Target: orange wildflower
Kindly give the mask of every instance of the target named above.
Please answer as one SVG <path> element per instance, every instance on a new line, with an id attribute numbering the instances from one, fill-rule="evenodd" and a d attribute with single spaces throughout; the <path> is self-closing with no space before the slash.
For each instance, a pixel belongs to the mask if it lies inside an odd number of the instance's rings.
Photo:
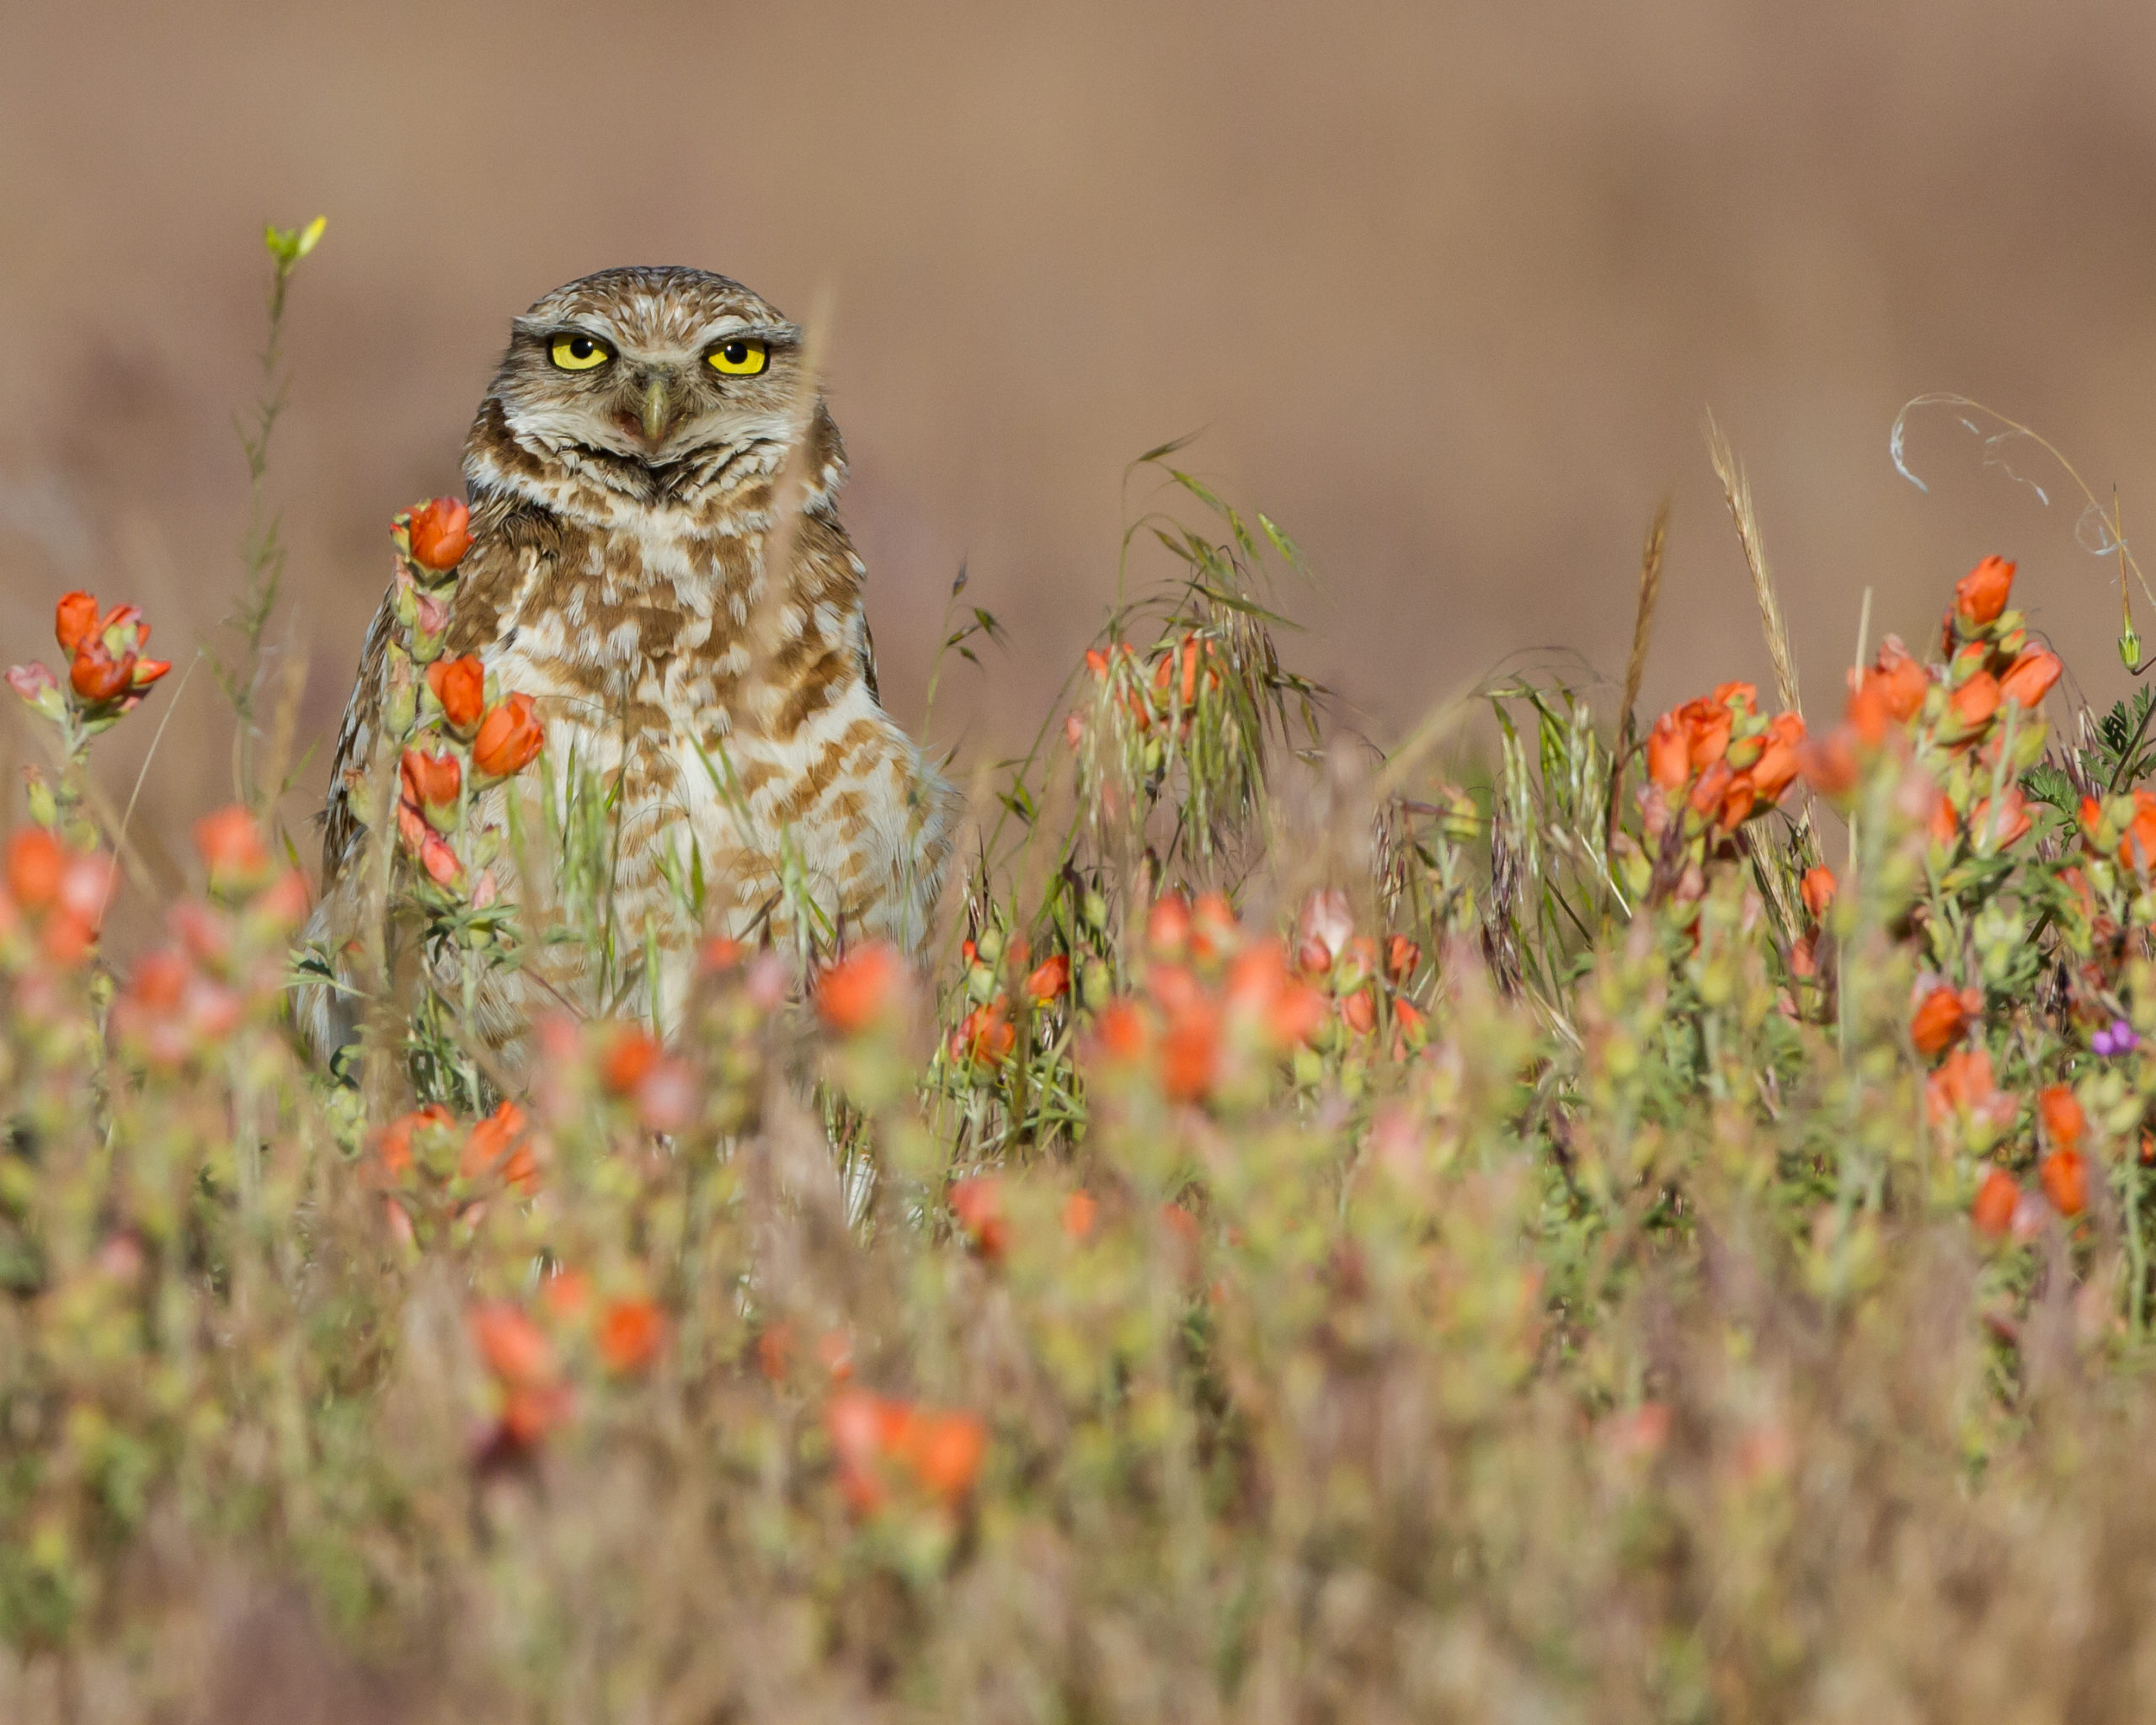
<path id="1" fill-rule="evenodd" d="M 626 1024 L 618 1027 L 608 1039 L 600 1063 L 600 1080 L 608 1092 L 617 1097 L 628 1096 L 659 1064 L 663 1052 L 658 1041 L 639 1025 Z"/>
<path id="2" fill-rule="evenodd" d="M 1070 962 L 1067 954 L 1058 953 L 1045 960 L 1028 975 L 1022 986 L 1027 997 L 1037 1005 L 1049 1005 L 1070 992 Z"/>
<path id="3" fill-rule="evenodd" d="M 515 1303 L 498 1300 L 477 1306 L 467 1316 L 473 1340 L 488 1370 L 506 1386 L 530 1388 L 551 1383 L 556 1369 L 552 1348 L 543 1331 Z"/>
<path id="4" fill-rule="evenodd" d="M 55 632 L 56 642 L 72 657 L 98 630 L 99 611 L 97 601 L 89 593 L 77 590 L 65 595 L 56 604 Z"/>
<path id="5" fill-rule="evenodd" d="M 1951 713 L 1963 729 L 1972 733 L 1987 726 L 1999 708 L 2001 696 L 1999 681 L 1988 671 L 1977 671 L 1951 694 L 1949 703 Z"/>
<path id="6" fill-rule="evenodd" d="M 588 1273 L 580 1269 L 561 1269 L 547 1277 L 542 1288 L 542 1298 L 550 1315 L 562 1322 L 573 1322 L 581 1317 L 589 1302 L 591 1291 L 591 1278 Z"/>
<path id="7" fill-rule="evenodd" d="M 1954 615 L 1963 625 L 1978 628 L 1994 622 L 2006 606 L 2017 565 L 1994 555 L 1988 557 L 1956 585 Z"/>
<path id="8" fill-rule="evenodd" d="M 1838 889 L 1838 880 L 1833 871 L 1824 865 L 1818 865 L 1806 871 L 1801 883 L 1801 894 L 1807 911 L 1816 920 L 1822 918 L 1833 902 Z"/>
<path id="9" fill-rule="evenodd" d="M 2134 814 L 2119 848 L 2118 858 L 2124 867 L 2145 870 L 2156 864 L 2156 795 L 2137 788 L 2132 794 Z M 2100 816 L 2094 799 L 2084 799 L 2082 818 L 2085 825 L 2093 826 Z"/>
<path id="10" fill-rule="evenodd" d="M 30 911 L 42 910 L 57 899 L 67 868 L 67 853 L 60 841 L 50 831 L 39 826 L 20 829 L 9 839 L 6 856 L 6 870 L 8 889 L 18 904 Z"/>
<path id="11" fill-rule="evenodd" d="M 444 572 L 455 568 L 474 542 L 468 530 L 469 510 L 462 499 L 441 497 L 423 503 L 408 512 L 408 539 L 414 559 L 431 570 Z"/>
<path id="12" fill-rule="evenodd" d="M 214 881 L 237 877 L 245 879 L 258 876 L 268 868 L 271 858 L 254 817 L 245 808 L 232 804 L 200 819 L 195 823 L 193 837 Z"/>
<path id="13" fill-rule="evenodd" d="M 400 758 L 400 775 L 404 798 L 416 807 L 441 809 L 455 804 L 461 788 L 462 769 L 456 756 L 450 753 L 431 753 L 408 746 Z"/>
<path id="14" fill-rule="evenodd" d="M 1926 1081 L 1927 1114 L 1934 1124 L 1945 1124 L 1958 1117 L 1987 1120 L 2001 1129 L 2011 1124 L 2016 1109 L 2013 1098 L 1998 1090 L 1989 1052 L 1979 1047 L 1953 1049 Z"/>
<path id="15" fill-rule="evenodd" d="M 991 1001 L 969 1012 L 952 1037 L 951 1049 L 953 1058 L 969 1059 L 990 1067 L 1000 1065 L 1016 1048 L 1016 1029 L 1008 1020 L 1008 998 L 999 992 Z"/>
<path id="16" fill-rule="evenodd" d="M 953 1183 L 948 1195 L 952 1210 L 984 1258 L 994 1263 L 1003 1258 L 1011 1241 L 1010 1224 L 1003 1210 L 1002 1183 L 999 1177 L 990 1175 L 962 1179 Z"/>
<path id="17" fill-rule="evenodd" d="M 436 697 L 451 729 L 461 734 L 467 734 L 479 723 L 484 710 L 484 670 L 479 659 L 471 654 L 451 660 L 439 660 L 425 667 L 426 683 Z"/>
<path id="18" fill-rule="evenodd" d="M 430 1103 L 398 1117 L 384 1128 L 376 1144 L 376 1153 L 387 1172 L 392 1178 L 400 1178 L 412 1167 L 412 1146 L 414 1135 L 424 1128 L 452 1125 L 453 1117 L 446 1108 L 438 1103 Z"/>
<path id="19" fill-rule="evenodd" d="M 2040 704 L 2062 674 L 2063 665 L 2057 656 L 2044 648 L 2029 647 L 2012 663 L 1999 683 L 2002 699 L 2032 710 Z"/>
<path id="20" fill-rule="evenodd" d="M 643 1370 L 657 1356 L 664 1338 L 665 1319 L 659 1304 L 646 1296 L 612 1300 L 604 1307 L 595 1332 L 595 1342 L 602 1360 L 611 1371 L 624 1375 Z"/>
<path id="21" fill-rule="evenodd" d="M 915 1412 L 900 1442 L 900 1455 L 921 1484 L 947 1503 L 955 1505 L 969 1493 L 978 1477 L 987 1448 L 987 1430 L 983 1422 L 970 1413 Z"/>
<path id="22" fill-rule="evenodd" d="M 2008 1231 L 2021 1194 L 2018 1183 L 2005 1170 L 1994 1166 L 1988 1169 L 1972 1205 L 1972 1222 L 1979 1232 L 1994 1237 L 2003 1236 Z"/>
<path id="23" fill-rule="evenodd" d="M 1918 1051 L 1927 1057 L 1939 1054 L 1961 1039 L 1981 1003 L 1980 999 L 1971 1000 L 1976 991 L 1958 992 L 1943 985 L 1934 987 L 1919 1005 L 1912 1019 L 1911 1035 Z"/>
<path id="24" fill-rule="evenodd" d="M 1316 989 L 1289 976 L 1281 942 L 1269 938 L 1245 949 L 1230 963 L 1223 996 L 1230 1014 L 1240 1022 L 1257 1023 L 1267 1046 L 1283 1052 L 1310 1039 L 1323 1023 L 1328 1009 L 1326 996 Z"/>
<path id="25" fill-rule="evenodd" d="M 1089 1236 L 1096 1223 L 1099 1208 L 1098 1202 L 1089 1192 L 1081 1189 L 1071 1192 L 1065 1199 L 1061 1210 L 1060 1226 L 1065 1236 L 1075 1242 L 1082 1241 Z"/>
<path id="26" fill-rule="evenodd" d="M 2062 1085 L 2047 1087 L 2039 1096 L 2039 1113 L 2052 1144 L 2061 1148 L 2078 1148 L 2087 1125 L 2085 1114 L 2070 1087 Z"/>
<path id="27" fill-rule="evenodd" d="M 1651 729 L 1645 746 L 1648 776 L 1652 782 L 1668 792 L 1682 787 L 1690 775 L 1689 741 L 1677 710 L 1659 714 Z"/>
<path id="28" fill-rule="evenodd" d="M 1220 1028 L 1218 1012 L 1209 1002 L 1198 1001 L 1173 1017 L 1161 1040 L 1161 1082 L 1166 1093 L 1177 1101 L 1197 1103 L 1209 1096 L 1218 1081 L 1220 1064 Z"/>
<path id="29" fill-rule="evenodd" d="M 1769 722 L 1761 754 L 1748 770 L 1757 798 L 1761 804 L 1774 804 L 1795 780 L 1800 770 L 1800 750 L 1806 737 L 1802 718 L 1793 713 L 1784 713 Z"/>
<path id="30" fill-rule="evenodd" d="M 1979 843 L 1993 851 L 2016 842 L 2031 830 L 2032 823 L 2025 798 L 2018 786 L 2009 784 L 1993 805 L 1993 798 L 1981 798 L 1971 813 L 1970 827 Z"/>
<path id="31" fill-rule="evenodd" d="M 828 1028 L 846 1034 L 858 1033 L 880 1023 L 897 1003 L 904 985 L 904 963 L 896 948 L 886 942 L 868 942 L 851 948 L 819 972 L 814 996 L 819 1016 Z"/>
<path id="32" fill-rule="evenodd" d="M 481 721 L 472 747 L 474 762 L 482 772 L 498 777 L 515 777 L 538 756 L 544 745 L 544 731 L 531 696 L 512 693 L 489 710 Z"/>
<path id="33" fill-rule="evenodd" d="M 863 1391 L 846 1390 L 832 1397 L 825 1409 L 825 1425 L 837 1463 L 840 1488 L 857 1514 L 873 1514 L 886 1501 L 885 1462 L 899 1464 L 926 1489 L 953 1507 L 971 1491 L 985 1455 L 988 1437 L 984 1423 L 970 1413 L 930 1411 Z"/>
<path id="34" fill-rule="evenodd" d="M 1181 895 L 1171 894 L 1157 900 L 1149 911 L 1146 932 L 1147 947 L 1154 957 L 1165 959 L 1182 957 L 1187 948 L 1191 929 L 1190 908 Z"/>
<path id="35" fill-rule="evenodd" d="M 2047 1195 L 2061 1215 L 2069 1218 L 2082 1213 L 2088 1203 L 2087 1159 L 2075 1149 L 2062 1147 L 2045 1156 L 2039 1165 L 2039 1177 Z"/>
<path id="36" fill-rule="evenodd" d="M 1850 672 L 1852 718 L 1860 697 L 1867 697 L 1875 706 L 1879 720 L 1905 725 L 1918 713 L 1932 683 L 1924 665 L 1910 655 L 1898 636 L 1890 635 L 1883 641 L 1871 668 L 1861 674 Z M 1879 724 L 1880 735 L 1870 735 L 1866 740 L 1876 743 L 1883 734 L 1883 722 Z"/>
<path id="37" fill-rule="evenodd" d="M 472 1127 L 459 1161 L 459 1178 L 472 1180 L 491 1172 L 498 1172 L 504 1181 L 528 1192 L 536 1184 L 537 1162 L 526 1138 L 528 1121 L 515 1103 L 504 1099 L 491 1114 Z"/>

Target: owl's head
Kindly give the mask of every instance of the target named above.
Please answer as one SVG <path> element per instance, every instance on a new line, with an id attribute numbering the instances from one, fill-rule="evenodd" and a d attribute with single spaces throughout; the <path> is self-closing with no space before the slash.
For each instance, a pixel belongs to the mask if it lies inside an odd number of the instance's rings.
<path id="1" fill-rule="evenodd" d="M 707 453 L 744 449 L 763 441 L 782 446 L 795 423 L 801 332 L 757 295 L 728 278 L 685 267 L 610 269 L 549 292 L 515 321 L 510 344 L 488 395 L 518 442 L 568 455 L 596 456 L 600 470 L 618 462 L 654 470 L 670 468 Z"/>

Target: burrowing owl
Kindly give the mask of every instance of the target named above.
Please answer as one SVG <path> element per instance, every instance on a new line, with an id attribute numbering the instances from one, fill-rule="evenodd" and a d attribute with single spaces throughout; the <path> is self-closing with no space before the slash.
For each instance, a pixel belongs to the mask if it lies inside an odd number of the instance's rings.
<path id="1" fill-rule="evenodd" d="M 507 354 L 478 410 L 464 454 L 473 541 L 456 580 L 446 651 L 479 655 L 504 690 L 531 694 L 545 722 L 555 794 L 571 764 L 618 788 L 613 917 L 628 947 L 659 952 L 661 1017 L 677 1014 L 700 932 L 798 941 L 801 920 L 918 946 L 951 849 L 955 796 L 878 702 L 862 592 L 865 571 L 835 512 L 846 463 L 838 433 L 803 365 L 802 332 L 755 294 L 728 278 L 687 268 L 629 268 L 599 272 L 549 293 L 515 321 Z M 326 818 L 322 932 L 334 948 L 356 911 L 366 811 L 353 793 L 376 746 L 388 602 L 371 632 L 339 741 Z M 705 928 L 692 927 L 668 872 L 706 883 Z"/>

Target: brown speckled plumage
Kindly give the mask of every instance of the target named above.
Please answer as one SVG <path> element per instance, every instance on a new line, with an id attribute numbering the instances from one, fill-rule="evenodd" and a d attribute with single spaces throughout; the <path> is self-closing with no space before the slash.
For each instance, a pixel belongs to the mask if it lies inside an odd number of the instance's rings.
<path id="1" fill-rule="evenodd" d="M 621 785 L 622 830 L 614 896 L 616 924 L 638 943 L 648 924 L 663 957 L 660 994 L 667 1016 L 678 1008 L 699 932 L 796 937 L 780 871 L 791 855 L 824 918 L 912 948 L 922 938 L 949 853 L 955 797 L 878 702 L 862 595 L 865 571 L 835 512 L 846 463 L 837 430 L 819 399 L 805 414 L 799 332 L 754 293 L 724 277 L 683 268 L 603 271 L 548 294 L 522 317 L 468 438 L 464 462 L 475 540 L 458 572 L 447 650 L 478 654 L 504 689 L 534 695 L 547 727 L 547 770 L 559 778 L 570 758 Z M 371 628 L 339 744 L 326 820 L 323 909 L 318 929 L 333 945 L 349 936 L 366 831 L 356 793 L 376 745 L 387 615 Z M 662 876 L 661 850 L 694 844 L 709 889 L 705 931 L 687 927 Z M 728 339 L 765 343 L 766 369 L 754 377 L 719 376 L 705 357 Z M 591 371 L 563 371 L 548 355 L 565 331 L 593 338 L 612 356 Z M 574 955 L 565 955 L 554 984 L 574 986 Z M 785 547 L 783 570 L 766 568 L 771 546 Z"/>

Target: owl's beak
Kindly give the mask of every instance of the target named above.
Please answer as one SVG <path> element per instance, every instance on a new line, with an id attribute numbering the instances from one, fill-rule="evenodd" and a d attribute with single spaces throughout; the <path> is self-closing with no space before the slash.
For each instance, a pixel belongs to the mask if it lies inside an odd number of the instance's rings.
<path id="1" fill-rule="evenodd" d="M 654 450 L 661 446 L 681 418 L 681 402 L 676 393 L 670 389 L 667 375 L 660 371 L 648 375 L 644 380 L 638 405 L 641 431 L 645 442 Z"/>

